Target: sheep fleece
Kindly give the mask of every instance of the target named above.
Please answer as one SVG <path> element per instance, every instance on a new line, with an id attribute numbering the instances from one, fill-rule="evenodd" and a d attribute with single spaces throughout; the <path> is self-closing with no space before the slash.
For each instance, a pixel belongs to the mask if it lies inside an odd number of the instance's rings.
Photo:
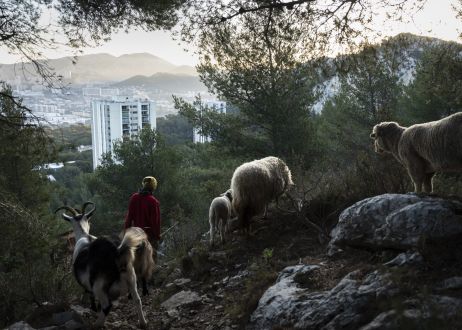
<path id="1" fill-rule="evenodd" d="M 413 125 L 407 128 L 399 126 L 395 123 L 382 123 L 375 126 L 375 131 L 385 130 L 386 139 L 388 144 L 392 144 L 391 140 L 398 140 L 396 152 L 391 151 L 395 156 L 407 169 L 414 182 L 419 186 L 423 176 L 428 173 L 431 175 L 435 172 L 441 172 L 462 171 L 462 112 L 458 112 L 441 120 Z M 400 130 L 394 129 L 393 132 L 387 127 L 391 124 L 395 124 Z"/>
<path id="2" fill-rule="evenodd" d="M 293 184 L 290 171 L 286 164 L 280 159 L 276 157 L 267 157 L 265 158 L 245 163 L 239 166 L 234 173 L 231 182 L 231 188 L 233 191 L 233 199 L 232 204 L 235 211 L 241 216 L 245 212 L 251 216 L 261 214 L 264 210 L 267 203 L 280 196 L 289 186 Z"/>

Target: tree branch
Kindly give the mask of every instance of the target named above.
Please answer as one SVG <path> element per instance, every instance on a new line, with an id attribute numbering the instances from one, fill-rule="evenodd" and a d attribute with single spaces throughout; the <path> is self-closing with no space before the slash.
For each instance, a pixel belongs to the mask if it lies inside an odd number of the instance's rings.
<path id="1" fill-rule="evenodd" d="M 251 12 L 255 12 L 267 9 L 281 9 L 286 8 L 290 10 L 292 10 L 296 4 L 297 5 L 298 5 L 306 3 L 314 2 L 317 0 L 295 0 L 297 1 L 283 2 L 273 2 L 269 4 L 263 5 L 253 8 L 246 8 L 240 7 L 238 11 L 237 11 L 233 14 L 226 16 L 222 16 L 221 18 L 221 22 L 224 22 L 233 18 L 240 15 Z"/>

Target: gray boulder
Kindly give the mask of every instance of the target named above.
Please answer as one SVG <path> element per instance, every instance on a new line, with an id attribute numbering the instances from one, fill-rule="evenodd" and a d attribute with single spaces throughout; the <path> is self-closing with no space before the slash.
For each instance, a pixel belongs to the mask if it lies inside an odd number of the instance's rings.
<path id="1" fill-rule="evenodd" d="M 419 252 L 413 251 L 407 251 L 401 253 L 391 260 L 383 264 L 386 266 L 392 267 L 411 266 L 419 266 L 423 264 L 423 260 L 424 260 L 422 256 Z"/>
<path id="2" fill-rule="evenodd" d="M 376 318 L 366 325 L 360 328 L 360 330 L 383 330 L 406 329 L 423 329 L 422 324 L 425 324 L 427 329 L 454 329 L 459 328 L 462 309 L 462 300 L 457 298 L 445 296 L 431 295 L 427 295 L 405 301 L 402 306 L 403 310 L 399 311 L 395 309 L 379 314 Z"/>
<path id="3" fill-rule="evenodd" d="M 11 325 L 6 329 L 10 330 L 34 330 L 36 329 L 32 327 L 27 323 L 23 321 L 19 321 L 21 322 L 17 322 Z"/>
<path id="4" fill-rule="evenodd" d="M 344 210 L 339 217 L 339 222 L 331 233 L 331 240 L 329 244 L 329 254 L 334 254 L 339 248 L 348 247 L 362 247 L 374 249 L 382 249 L 387 248 L 401 250 L 406 250 L 416 248 L 426 241 L 436 241 L 462 234 L 462 202 L 427 196 L 419 196 L 415 194 L 385 194 L 362 200 Z"/>
<path id="5" fill-rule="evenodd" d="M 173 309 L 182 306 L 189 305 L 193 305 L 201 303 L 201 298 L 196 292 L 190 291 L 180 291 L 172 296 L 161 304 L 161 306 L 167 310 Z"/>
<path id="6" fill-rule="evenodd" d="M 282 271 L 276 283 L 266 291 L 260 300 L 257 308 L 252 315 L 247 329 L 269 329 L 273 327 L 287 327 L 299 329 L 355 329 L 366 323 L 368 315 L 364 312 L 368 307 L 376 305 L 381 301 L 389 298 L 396 294 L 397 290 L 393 287 L 387 275 L 383 275 L 379 272 L 375 271 L 364 276 L 358 271 L 350 273 L 346 276 L 332 289 L 324 292 L 314 292 L 308 288 L 301 287 L 296 278 L 300 276 L 308 276 L 312 272 L 319 268 L 319 266 L 307 265 L 299 265 L 288 267 Z"/>

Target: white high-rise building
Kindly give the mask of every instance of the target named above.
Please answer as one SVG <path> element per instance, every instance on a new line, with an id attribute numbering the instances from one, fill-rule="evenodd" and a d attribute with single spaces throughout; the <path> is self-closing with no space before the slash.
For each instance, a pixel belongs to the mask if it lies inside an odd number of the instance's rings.
<path id="1" fill-rule="evenodd" d="M 141 100 L 137 100 L 126 98 L 115 98 L 110 100 L 95 100 L 91 102 L 92 110 L 92 135 L 93 167 L 94 169 L 101 164 L 101 158 L 104 153 L 111 152 L 113 147 L 113 143 L 121 140 L 125 138 L 132 138 L 138 136 L 142 128 L 149 127 L 155 130 L 156 126 L 156 120 L 155 103 L 147 99 Z"/>
<path id="2" fill-rule="evenodd" d="M 222 101 L 203 101 L 204 104 L 208 109 L 216 111 L 220 113 L 226 113 L 226 102 Z M 193 143 L 198 143 L 211 142 L 211 137 L 200 134 L 198 129 L 194 129 L 193 134 Z"/>

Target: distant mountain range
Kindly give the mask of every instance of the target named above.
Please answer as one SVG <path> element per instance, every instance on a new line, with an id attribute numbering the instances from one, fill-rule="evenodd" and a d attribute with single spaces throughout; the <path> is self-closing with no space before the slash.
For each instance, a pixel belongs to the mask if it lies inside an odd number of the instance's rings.
<path id="1" fill-rule="evenodd" d="M 70 57 L 49 60 L 48 64 L 57 74 L 62 76 L 64 81 L 75 85 L 91 83 L 103 83 L 117 87 L 127 87 L 136 86 L 170 92 L 205 91 L 206 87 L 199 80 L 195 68 L 188 66 L 177 66 L 159 57 L 146 53 L 135 53 L 116 57 L 108 54 L 98 54 L 81 56 L 76 58 Z M 393 50 L 397 50 L 395 57 L 398 66 L 393 69 L 403 83 L 408 84 L 413 80 L 416 66 L 426 46 L 433 44 L 443 44 L 448 42 L 438 39 L 418 36 L 410 34 L 401 34 L 383 41 L 376 47 L 379 54 Z M 320 96 L 317 103 L 313 107 L 315 111 L 321 111 L 324 103 L 338 93 L 339 87 L 339 73 L 335 64 L 336 60 L 331 58 L 325 60 L 329 71 L 316 88 Z M 39 81 L 31 64 L 26 63 L 22 65 L 12 65 L 0 64 L 0 79 L 14 85 L 18 83 L 35 83 Z M 353 56 L 346 54 L 343 58 L 349 58 Z"/>
<path id="2" fill-rule="evenodd" d="M 147 89 L 154 89 L 172 92 L 202 91 L 207 91 L 206 86 L 200 82 L 198 76 L 181 74 L 163 73 L 156 73 L 148 77 L 143 75 L 135 76 L 123 81 L 114 84 L 115 87 L 125 87 L 136 86 L 143 87 Z"/>
<path id="3" fill-rule="evenodd" d="M 55 59 L 49 59 L 48 64 L 58 75 L 62 76 L 64 81 L 75 84 L 96 83 L 100 82 L 105 83 L 117 82 L 125 80 L 134 76 L 151 76 L 157 73 L 168 73 L 172 75 L 177 74 L 183 76 L 198 76 L 193 66 L 177 66 L 161 58 L 148 53 L 136 53 L 116 57 L 108 54 L 99 54 L 80 56 L 75 58 L 71 57 L 66 57 Z M 1 80 L 14 84 L 19 80 L 23 83 L 29 82 L 34 83 L 37 79 L 33 66 L 29 62 L 24 64 L 0 64 L 0 74 Z"/>

